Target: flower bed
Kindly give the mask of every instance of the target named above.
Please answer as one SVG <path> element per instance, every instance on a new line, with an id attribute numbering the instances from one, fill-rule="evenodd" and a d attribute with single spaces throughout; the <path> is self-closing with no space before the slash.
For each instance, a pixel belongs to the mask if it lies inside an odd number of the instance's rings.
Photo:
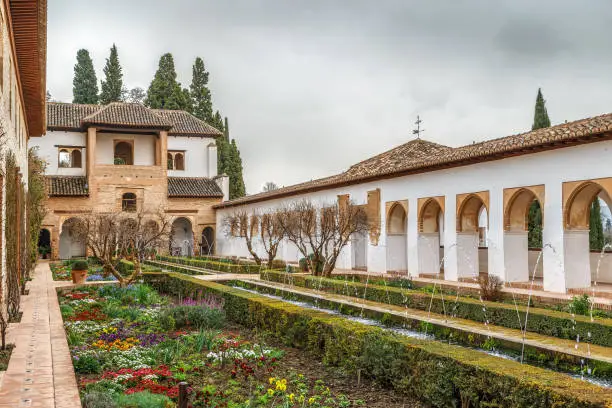
<path id="1" fill-rule="evenodd" d="M 306 309 L 222 285 L 175 273 L 145 274 L 145 280 L 166 293 L 185 296 L 203 289 L 210 293 L 223 296 L 228 319 L 269 332 L 290 344 L 307 350 L 328 364 L 341 367 L 347 371 L 369 376 L 399 392 L 414 396 L 434 406 L 557 407 L 608 407 L 612 402 L 612 391 L 573 379 L 568 376 L 490 356 L 484 353 L 436 341 L 415 339 L 393 334 L 376 327 L 368 326 L 314 310 Z"/>
<path id="2" fill-rule="evenodd" d="M 122 288 L 112 285 L 97 287 L 83 287 L 69 291 L 59 291 L 60 306 L 83 404 L 87 408 L 114 407 L 172 407 L 177 403 L 179 382 L 187 381 L 190 407 L 335 407 L 364 406 L 364 402 L 336 392 L 324 380 L 312 378 L 303 372 L 310 364 L 291 362 L 283 348 L 271 346 L 234 326 L 228 327 L 225 318 L 223 297 L 195 291 L 193 296 L 180 301 L 161 296 L 147 285 L 139 284 Z M 383 397 L 379 406 L 374 394 L 370 406 L 387 407 L 388 397 Z"/>
<path id="3" fill-rule="evenodd" d="M 451 297 L 444 300 L 440 297 L 417 290 L 406 289 L 315 277 L 306 275 L 295 275 L 274 271 L 264 271 L 260 279 L 314 289 L 340 295 L 346 295 L 362 299 L 422 310 L 430 310 L 434 313 L 442 314 L 446 311 L 452 310 L 454 316 L 479 322 L 487 321 L 492 324 L 515 329 L 522 329 L 518 316 L 520 316 L 521 322 L 525 322 L 526 307 L 519 305 L 517 311 L 514 305 L 498 302 L 480 301 L 476 299 L 461 297 Z M 612 347 L 612 319 L 600 318 L 596 317 L 593 321 L 587 316 L 572 316 L 568 313 L 532 307 L 529 311 L 529 315 L 527 331 L 564 339 L 575 339 L 578 334 L 580 339 L 593 344 Z M 483 311 L 483 303 L 486 308 L 486 315 Z"/>

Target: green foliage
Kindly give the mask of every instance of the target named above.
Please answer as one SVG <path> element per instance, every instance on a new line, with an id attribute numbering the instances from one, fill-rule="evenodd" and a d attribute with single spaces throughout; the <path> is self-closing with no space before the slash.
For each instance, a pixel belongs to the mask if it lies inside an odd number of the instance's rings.
<path id="1" fill-rule="evenodd" d="M 60 307 L 60 311 L 63 319 L 64 318 L 65 319 L 74 315 L 74 311 L 72 307 L 68 305 L 61 305 Z"/>
<path id="2" fill-rule="evenodd" d="M 284 272 L 272 271 L 265 271 L 260 274 L 260 278 L 276 282 L 283 283 L 290 281 L 295 285 L 342 295 L 347 295 L 347 286 L 349 295 L 362 299 L 421 310 L 429 310 L 431 304 L 432 313 L 443 314 L 448 304 L 443 304 L 442 299 L 438 296 L 433 297 L 425 291 L 405 289 L 368 284 L 366 289 L 366 284 L 358 282 L 353 282 L 299 275 L 287 276 Z M 578 316 L 573 324 L 571 317 L 567 313 L 537 308 L 530 308 L 527 331 L 533 332 L 564 339 L 575 339 L 577 334 L 582 338 L 588 338 L 591 332 L 591 343 L 606 346 L 612 346 L 612 319 L 596 319 L 592 322 L 590 318 Z M 525 321 L 526 307 L 519 306 L 518 316 L 514 305 L 497 302 L 485 302 L 487 312 L 486 317 L 482 310 L 482 303 L 478 300 L 470 298 L 458 297 L 455 312 L 456 317 L 483 323 L 487 319 L 492 324 L 520 330 L 519 315 L 521 323 Z"/>
<path id="3" fill-rule="evenodd" d="M 225 320 L 225 314 L 222 310 L 214 308 L 209 308 L 202 306 L 181 305 L 164 309 L 160 315 L 159 322 L 162 327 L 170 322 L 174 319 L 174 328 L 179 329 L 187 327 L 195 328 L 199 330 L 208 329 L 217 329 L 223 327 Z M 168 315 L 172 320 L 168 319 Z"/>
<path id="4" fill-rule="evenodd" d="M 94 390 L 85 394 L 82 400 L 83 406 L 86 408 L 116 408 L 117 406 L 114 401 L 112 397 L 108 394 L 102 391 L 98 391 Z"/>
<path id="5" fill-rule="evenodd" d="M 15 320 L 19 314 L 21 285 L 25 282 L 20 281 L 20 270 L 23 265 L 22 262 L 30 257 L 19 257 L 18 254 L 24 249 L 22 246 L 23 242 L 18 241 L 19 234 L 15 233 L 9 233 L 5 235 L 6 245 L 6 283 L 7 293 L 6 302 L 9 320 Z M 13 231 L 22 230 L 22 222 L 24 217 L 23 196 L 23 187 L 15 156 L 11 151 L 5 155 L 5 175 L 6 197 L 5 223 L 4 227 L 6 231 Z"/>
<path id="6" fill-rule="evenodd" d="M 528 248 L 542 248 L 542 214 L 540 205 L 538 201 L 534 200 L 531 205 L 529 209 L 528 218 Z"/>
<path id="7" fill-rule="evenodd" d="M 182 89 L 180 83 L 177 82 L 177 75 L 172 54 L 166 53 L 160 59 L 158 69 L 148 90 L 145 105 L 151 108 L 161 109 L 182 110 L 189 110 L 190 102 L 188 95 L 188 91 Z"/>
<path id="8" fill-rule="evenodd" d="M 532 131 L 537 129 L 550 127 L 551 123 L 549 118 L 545 104 L 545 100 L 544 100 L 540 87 L 537 94 L 535 108 L 534 117 L 534 121 L 532 127 Z"/>
<path id="9" fill-rule="evenodd" d="M 202 120 L 210 124 L 213 122 L 213 110 L 211 93 L 207 85 L 208 84 L 209 74 L 205 69 L 204 61 L 199 57 L 197 57 L 192 69 L 192 81 L 190 87 L 190 94 L 193 105 L 193 115 Z"/>
<path id="10" fill-rule="evenodd" d="M 157 259 L 161 261 L 168 262 L 190 266 L 198 268 L 207 269 L 225 273 L 239 274 L 244 273 L 259 273 L 262 267 L 254 263 L 247 263 L 243 264 L 218 261 L 205 260 L 193 258 L 187 258 L 167 256 L 157 256 Z M 200 274 L 196 271 L 190 271 L 186 269 L 176 271 L 191 274 Z M 163 268 L 172 268 L 172 267 L 164 264 Z M 177 266 L 177 270 L 181 268 Z"/>
<path id="11" fill-rule="evenodd" d="M 125 287 L 114 285 L 105 285 L 98 288 L 98 292 L 99 296 L 108 300 L 113 299 L 121 303 L 128 305 L 134 305 L 132 304 L 148 306 L 161 303 L 162 299 L 156 291 L 148 285 L 140 284 L 132 284 Z"/>
<path id="12" fill-rule="evenodd" d="M 89 355 L 84 355 L 73 359 L 73 363 L 74 367 L 76 373 L 85 374 L 99 374 L 102 370 L 100 362 L 95 356 Z"/>
<path id="13" fill-rule="evenodd" d="M 116 267 L 116 269 L 121 275 L 126 276 L 131 276 L 134 271 L 135 267 L 133 262 L 124 259 L 120 259 Z"/>
<path id="14" fill-rule="evenodd" d="M 73 103 L 88 104 L 98 104 L 98 87 L 96 75 L 92 60 L 87 49 L 80 49 L 77 53 L 77 62 L 74 68 L 73 89 Z"/>
<path id="15" fill-rule="evenodd" d="M 167 332 L 174 331 L 176 327 L 176 322 L 171 313 L 162 313 L 158 315 L 158 322 L 160 326 L 163 330 Z"/>
<path id="16" fill-rule="evenodd" d="M 123 84 L 123 75 L 121 66 L 119 62 L 117 48 L 114 43 L 110 51 L 110 57 L 106 60 L 106 64 L 104 68 L 105 80 L 101 82 L 100 104 L 108 104 L 112 102 L 119 102 L 122 100 Z"/>
<path id="17" fill-rule="evenodd" d="M 318 311 L 303 308 L 222 285 L 178 274 L 148 274 L 143 277 L 160 290 L 174 296 L 184 296 L 202 289 L 224 297 L 227 317 L 234 322 L 264 331 L 294 347 L 304 349 L 328 365 L 337 366 L 350 373 L 363 375 L 393 388 L 398 392 L 416 397 L 424 403 L 437 407 L 467 406 L 530 407 L 586 407 L 605 406 L 609 401 L 608 392 L 602 388 L 572 379 L 565 375 L 486 355 L 477 351 L 440 342 L 416 339 L 394 334 L 377 327 L 364 325 Z"/>
<path id="18" fill-rule="evenodd" d="M 218 164 L 218 174 L 225 174 L 229 176 L 230 186 L 230 199 L 238 198 L 245 195 L 245 188 L 243 176 L 243 167 L 240 153 L 235 140 L 230 138 L 229 133 L 229 125 L 226 117 L 225 122 L 221 129 L 224 133 L 224 137 L 217 140 Z M 218 111 L 213 122 L 221 121 Z"/>
<path id="19" fill-rule="evenodd" d="M 84 271 L 88 270 L 88 262 L 85 260 L 77 260 L 73 262 L 71 266 L 72 271 Z"/>
<path id="20" fill-rule="evenodd" d="M 43 220 L 47 212 L 45 205 L 46 196 L 45 185 L 45 179 L 46 161 L 37 156 L 37 148 L 30 148 L 28 151 L 28 184 L 27 201 L 28 211 L 29 233 L 30 263 L 29 268 L 34 265 L 38 257 L 38 253 L 44 255 L 50 251 L 50 247 L 44 247 L 38 248 L 39 235 Z"/>
<path id="21" fill-rule="evenodd" d="M 604 243 L 604 238 L 603 227 L 599 197 L 596 196 L 591 204 L 589 220 L 589 241 L 591 250 L 600 251 L 603 249 Z"/>
<path id="22" fill-rule="evenodd" d="M 573 296 L 572 300 L 569 302 L 568 307 L 569 312 L 577 315 L 581 315 L 586 316 L 590 314 L 591 304 L 588 295 L 584 294 L 581 296 Z"/>
<path id="23" fill-rule="evenodd" d="M 172 402 L 169 397 L 159 394 L 153 394 L 147 391 L 145 392 L 138 392 L 131 394 L 120 394 L 116 400 L 118 408 L 164 408 L 171 406 Z"/>

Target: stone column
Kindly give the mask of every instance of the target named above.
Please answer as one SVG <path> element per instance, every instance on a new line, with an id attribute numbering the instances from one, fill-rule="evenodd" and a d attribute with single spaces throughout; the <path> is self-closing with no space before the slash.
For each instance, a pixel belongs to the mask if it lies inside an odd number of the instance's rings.
<path id="1" fill-rule="evenodd" d="M 95 158 L 96 142 L 97 132 L 95 127 L 89 127 L 87 135 L 87 143 L 86 148 L 87 146 L 86 159 L 86 170 L 87 176 L 91 178 L 93 176 L 95 167 Z"/>
<path id="2" fill-rule="evenodd" d="M 418 200 L 414 198 L 409 200 L 408 205 L 409 210 L 407 216 L 407 232 L 406 236 L 407 254 L 407 268 L 410 277 L 418 277 L 420 270 L 420 263 L 419 259 L 420 255 L 419 248 L 419 237 L 418 214 Z"/>
<path id="3" fill-rule="evenodd" d="M 488 219 L 487 243 L 488 263 L 488 274 L 496 276 L 502 280 L 506 280 L 505 266 L 504 219 L 503 188 L 494 187 L 489 192 L 489 204 L 487 209 Z"/>
<path id="4" fill-rule="evenodd" d="M 564 265 L 564 246 L 565 248 L 562 196 L 562 187 L 561 183 L 545 184 L 545 196 L 543 212 L 544 217 L 543 224 L 543 253 L 542 257 L 543 265 L 543 276 L 544 290 L 564 293 L 566 290 L 566 273 Z"/>
<path id="5" fill-rule="evenodd" d="M 458 269 L 458 264 L 460 260 L 458 256 L 458 238 L 456 230 L 456 224 L 457 220 L 456 213 L 456 199 L 455 195 L 447 195 L 445 200 L 444 223 L 444 275 L 444 279 L 457 281 L 459 280 Z"/>
<path id="6" fill-rule="evenodd" d="M 566 230 L 564 233 L 564 255 L 565 277 L 565 289 L 580 288 L 587 288 L 591 286 L 590 244 L 589 239 L 589 230 Z"/>

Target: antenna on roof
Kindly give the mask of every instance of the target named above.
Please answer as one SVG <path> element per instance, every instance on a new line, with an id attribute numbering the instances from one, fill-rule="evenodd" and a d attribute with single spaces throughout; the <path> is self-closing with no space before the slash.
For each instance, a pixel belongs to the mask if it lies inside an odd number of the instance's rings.
<path id="1" fill-rule="evenodd" d="M 416 129 L 415 129 L 411 132 L 416 135 L 417 135 L 417 139 L 420 139 L 421 133 L 422 133 L 426 130 L 420 128 L 420 124 L 424 121 L 421 120 L 419 115 L 417 115 L 417 119 L 415 123 L 415 125 L 417 125 Z"/>

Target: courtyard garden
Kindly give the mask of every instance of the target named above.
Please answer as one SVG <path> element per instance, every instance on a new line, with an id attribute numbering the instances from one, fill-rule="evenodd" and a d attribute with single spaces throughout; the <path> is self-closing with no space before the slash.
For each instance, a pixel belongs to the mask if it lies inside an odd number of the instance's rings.
<path id="1" fill-rule="evenodd" d="M 60 306 L 83 404 L 86 408 L 113 407 L 172 407 L 178 402 L 180 382 L 186 382 L 190 407 L 346 407 L 421 406 L 405 396 L 386 393 L 377 385 L 364 379 L 360 381 L 340 371 L 330 371 L 298 349 L 289 347 L 267 332 L 237 324 L 227 317 L 225 299 L 218 295 L 196 290 L 190 297 L 162 295 L 144 283 L 122 287 L 107 285 L 97 287 L 87 286 L 59 293 Z"/>

